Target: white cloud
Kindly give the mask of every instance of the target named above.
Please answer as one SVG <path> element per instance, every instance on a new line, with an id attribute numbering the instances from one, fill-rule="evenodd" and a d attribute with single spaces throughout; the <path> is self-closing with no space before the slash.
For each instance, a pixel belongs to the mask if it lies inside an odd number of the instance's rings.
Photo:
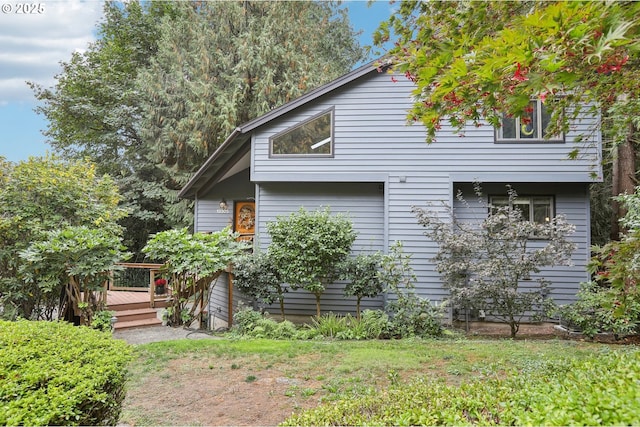
<path id="1" fill-rule="evenodd" d="M 54 76 L 60 72 L 60 62 L 67 62 L 71 57 L 72 52 L 84 50 L 95 38 L 96 25 L 102 16 L 103 1 L 57 0 L 33 1 L 25 2 L 18 0 L 0 0 L 0 105 L 13 102 L 30 102 L 34 100 L 32 90 L 24 83 L 29 80 L 49 88 L 55 83 Z"/>

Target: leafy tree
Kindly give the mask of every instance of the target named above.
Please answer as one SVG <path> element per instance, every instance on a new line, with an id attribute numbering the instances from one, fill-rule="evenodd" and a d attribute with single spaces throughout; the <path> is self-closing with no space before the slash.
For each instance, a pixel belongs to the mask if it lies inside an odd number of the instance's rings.
<path id="1" fill-rule="evenodd" d="M 197 316 L 202 316 L 202 311 L 207 300 L 206 295 L 213 281 L 239 256 L 246 245 L 236 240 L 237 236 L 230 232 L 229 228 L 213 233 L 197 233 L 191 234 L 185 229 L 169 230 L 155 234 L 143 249 L 150 259 L 164 263 L 162 270 L 164 276 L 169 277 L 169 285 L 171 289 L 171 297 L 168 322 L 172 325 L 190 324 Z"/>
<path id="2" fill-rule="evenodd" d="M 118 207 L 120 198 L 114 181 L 108 176 L 98 176 L 95 165 L 86 161 L 64 161 L 54 156 L 47 156 L 42 158 L 33 157 L 15 165 L 4 162 L 0 176 L 0 293 L 4 314 L 11 317 L 16 316 L 52 319 L 61 294 L 53 292 L 53 288 L 41 289 L 35 280 L 25 284 L 20 269 L 24 261 L 18 254 L 35 242 L 46 241 L 50 236 L 47 232 L 64 229 L 71 226 L 84 226 L 94 229 L 101 229 L 117 237 L 121 231 L 118 221 L 127 213 Z"/>
<path id="3" fill-rule="evenodd" d="M 77 318 L 81 325 L 91 326 L 94 314 L 105 308 L 105 301 L 101 300 L 99 292 L 103 291 L 105 282 L 109 279 L 110 273 L 116 268 L 116 264 L 129 256 L 124 250 L 120 236 L 107 228 L 90 228 L 86 226 L 73 226 L 48 232 L 44 240 L 34 242 L 25 250 L 20 253 L 20 258 L 24 261 L 19 270 L 27 283 L 35 284 L 44 295 L 56 297 L 63 294 L 58 309 L 60 319 L 73 320 Z"/>
<path id="4" fill-rule="evenodd" d="M 54 87 L 47 89 L 33 85 L 37 98 L 43 103 L 38 110 L 50 121 L 46 134 L 56 151 L 73 158 L 89 157 L 116 179 L 131 215 L 122 221 L 127 230 L 125 242 L 138 257 L 150 234 L 170 228 L 192 226 L 192 205 L 176 197 L 178 191 L 236 126 L 343 74 L 363 57 L 346 15 L 333 2 L 261 2 L 239 1 L 217 2 L 143 2 L 134 0 L 123 3 L 109 2 L 105 3 L 105 18 L 97 27 L 99 39 L 84 52 L 75 54 L 65 63 Z"/>
<path id="5" fill-rule="evenodd" d="M 567 238 L 576 228 L 560 215 L 545 223 L 537 223 L 524 220 L 520 210 L 510 207 L 518 196 L 511 188 L 508 193 L 510 206 L 493 206 L 489 215 L 478 223 L 458 221 L 450 209 L 451 222 L 442 220 L 435 211 L 414 207 L 413 211 L 416 215 L 420 224 L 428 229 L 424 233 L 441 246 L 435 258 L 437 272 L 441 274 L 445 287 L 450 290 L 450 299 L 454 305 L 483 311 L 488 315 L 510 325 L 511 337 L 515 338 L 523 317 L 533 311 L 546 313 L 552 301 L 546 298 L 548 291 L 548 282 L 542 277 L 537 278 L 537 286 L 528 281 L 545 266 L 570 265 L 575 244 Z M 479 205 L 489 211 L 478 184 L 475 189 Z M 457 197 L 464 203 L 460 193 Z"/>
<path id="6" fill-rule="evenodd" d="M 255 252 L 238 258 L 234 264 L 234 283 L 235 287 L 246 295 L 260 302 L 267 304 L 271 304 L 277 301 L 279 303 L 282 319 L 285 320 L 284 299 L 284 295 L 288 288 L 282 282 L 279 272 L 267 253 L 256 250 Z"/>
<path id="7" fill-rule="evenodd" d="M 332 283 L 340 277 L 339 265 L 349 256 L 356 234 L 349 219 L 343 215 L 339 214 L 332 216 L 328 208 L 310 213 L 301 207 L 298 212 L 291 213 L 288 217 L 280 216 L 275 221 L 267 223 L 267 229 L 272 239 L 268 249 L 269 256 L 273 261 L 283 281 L 290 284 L 293 289 L 302 288 L 314 294 L 316 301 L 316 315 L 320 317 L 320 301 L 327 285 Z"/>
<path id="8" fill-rule="evenodd" d="M 574 119 L 584 112 L 603 114 L 608 130 L 613 161 L 613 194 L 633 193 L 640 112 L 640 81 L 636 78 L 639 68 L 640 2 L 579 1 L 527 2 L 421 2 L 408 0 L 402 2 L 388 21 L 381 24 L 375 36 L 375 43 L 380 44 L 388 39 L 393 31 L 397 36 L 397 44 L 388 54 L 394 69 L 401 71 L 416 84 L 414 104 L 409 113 L 409 120 L 422 122 L 426 127 L 428 141 L 433 141 L 444 119 L 461 133 L 467 124 L 499 126 L 503 114 L 526 118 L 530 99 L 539 98 L 552 113 L 548 135 L 568 130 Z M 579 148 L 575 148 L 570 157 L 579 156 Z M 624 212 L 616 208 L 616 218 L 622 217 Z M 618 232 L 614 226 L 611 237 L 618 238 Z"/>
<path id="9" fill-rule="evenodd" d="M 165 200 L 153 184 L 154 178 L 159 174 L 154 165 L 148 162 L 143 140 L 139 132 L 141 109 L 136 81 L 137 74 L 147 66 L 157 50 L 157 43 L 160 36 L 158 22 L 164 15 L 175 16 L 174 3 L 161 1 L 147 2 L 129 1 L 131 2 L 104 2 L 104 20 L 97 25 L 98 39 L 83 52 L 75 52 L 69 61 L 62 63 L 62 72 L 56 76 L 56 86 L 50 89 L 31 83 L 32 88 L 41 105 L 36 110 L 48 119 L 49 127 L 44 133 L 55 152 L 67 158 L 76 159 L 90 158 L 97 166 L 100 173 L 108 173 L 116 180 L 123 198 L 123 205 L 131 214 L 120 222 L 126 228 L 125 243 L 137 254 L 146 242 L 150 233 L 169 228 L 172 224 L 167 221 L 164 214 Z"/>
<path id="10" fill-rule="evenodd" d="M 341 278 L 348 281 L 344 289 L 344 296 L 354 296 L 357 298 L 356 307 L 356 316 L 359 321 L 361 317 L 361 301 L 363 297 L 376 297 L 383 291 L 384 285 L 380 273 L 382 258 L 381 253 L 375 253 L 371 254 L 359 254 L 354 257 L 347 258 L 341 267 L 342 273 Z"/>

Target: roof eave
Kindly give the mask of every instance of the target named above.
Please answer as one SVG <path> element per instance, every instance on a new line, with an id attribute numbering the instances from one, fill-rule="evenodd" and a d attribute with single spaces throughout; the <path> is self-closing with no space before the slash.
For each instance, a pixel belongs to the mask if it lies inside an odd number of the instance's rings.
<path id="1" fill-rule="evenodd" d="M 197 191 L 194 187 L 197 182 L 203 177 L 210 167 L 233 142 L 237 136 L 242 133 L 240 127 L 236 128 L 209 158 L 205 162 L 191 178 L 178 194 L 178 198 L 195 198 Z"/>
<path id="2" fill-rule="evenodd" d="M 379 59 L 370 62 L 344 75 L 333 81 L 321 86 L 302 96 L 294 100 L 282 105 L 259 117 L 243 124 L 236 128 L 222 144 L 198 170 L 182 189 L 178 194 L 178 198 L 196 198 L 198 192 L 201 187 L 196 185 L 205 175 L 214 162 L 228 149 L 239 135 L 246 134 L 267 123 L 293 110 L 357 79 L 373 71 L 380 71 L 387 68 L 390 64 Z"/>

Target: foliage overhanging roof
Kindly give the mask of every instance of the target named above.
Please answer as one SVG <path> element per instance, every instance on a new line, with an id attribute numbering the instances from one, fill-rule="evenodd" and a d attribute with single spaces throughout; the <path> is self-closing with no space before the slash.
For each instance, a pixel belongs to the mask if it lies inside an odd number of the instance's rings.
<path id="1" fill-rule="evenodd" d="M 375 60 L 355 69 L 333 81 L 328 83 L 257 118 L 238 126 L 209 158 L 187 183 L 178 194 L 179 198 L 193 199 L 207 191 L 219 181 L 231 167 L 249 151 L 251 146 L 251 133 L 256 129 L 286 114 L 363 76 L 373 72 L 379 72 L 382 60 Z"/>

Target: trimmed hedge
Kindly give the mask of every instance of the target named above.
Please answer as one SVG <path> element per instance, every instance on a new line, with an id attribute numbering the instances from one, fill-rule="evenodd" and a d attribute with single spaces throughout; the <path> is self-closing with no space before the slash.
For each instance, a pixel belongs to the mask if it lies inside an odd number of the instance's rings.
<path id="1" fill-rule="evenodd" d="M 605 354 L 595 354 L 586 360 L 551 362 L 532 371 L 513 372 L 506 378 L 481 378 L 458 386 L 448 385 L 441 381 L 419 378 L 410 383 L 367 395 L 343 400 L 302 412 L 287 419 L 281 426 L 319 425 L 541 425 L 555 426 L 576 425 L 640 425 L 640 351 L 613 351 Z"/>
<path id="2" fill-rule="evenodd" d="M 117 425 L 125 395 L 126 369 L 131 357 L 130 348 L 125 342 L 113 339 L 111 334 L 84 327 L 75 327 L 69 323 L 22 321 L 13 322 L 0 321 L 0 425 Z"/>

